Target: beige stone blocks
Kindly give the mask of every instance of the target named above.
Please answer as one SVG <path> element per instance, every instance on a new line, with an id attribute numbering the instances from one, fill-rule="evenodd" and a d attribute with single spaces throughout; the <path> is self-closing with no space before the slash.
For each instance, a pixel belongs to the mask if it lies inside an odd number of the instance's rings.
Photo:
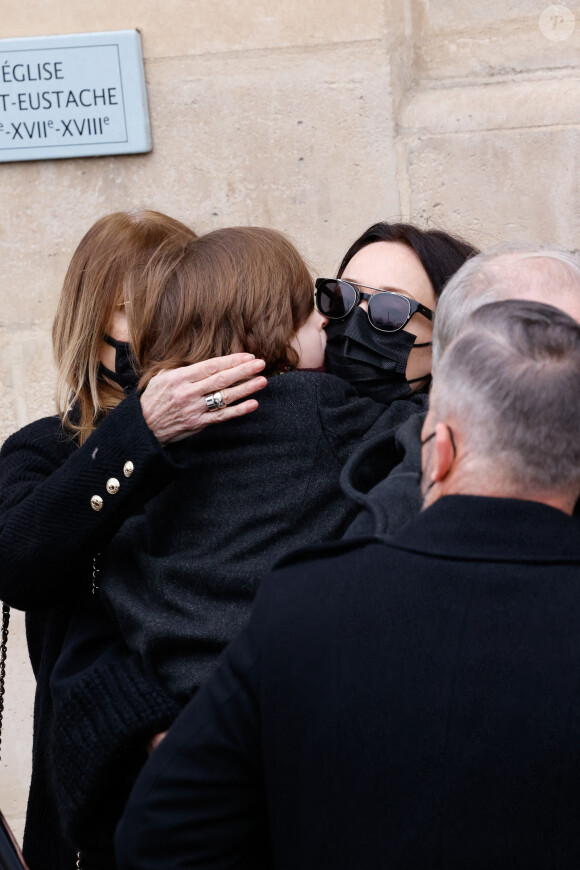
<path id="1" fill-rule="evenodd" d="M 580 248 L 580 102 L 580 76 L 559 72 L 548 77 L 497 78 L 485 84 L 471 82 L 443 87 L 425 86 L 410 95 L 400 117 L 399 170 L 402 191 L 407 191 L 402 210 L 415 220 L 444 226 L 452 231 L 462 232 L 483 247 L 511 239 L 537 240 L 574 249 Z"/>
<path id="2" fill-rule="evenodd" d="M 539 241 L 578 250 L 580 243 L 578 234 L 580 129 L 556 131 L 493 131 L 445 136 L 426 136 L 408 143 L 406 150 L 408 182 L 412 192 L 412 218 L 464 234 L 467 239 L 485 248 L 509 240 Z M 426 183 L 435 176 L 439 177 L 439 184 Z M 469 189 L 469 199 L 465 194 L 466 185 Z"/>
<path id="3" fill-rule="evenodd" d="M 54 413 L 54 372 L 50 339 L 46 329 L 27 329 L 15 323 L 10 329 L 4 327 L 0 328 L 0 444 L 4 441 L 10 434 L 38 417 Z"/>
<path id="4" fill-rule="evenodd" d="M 71 33 L 136 28 L 141 30 L 146 57 L 175 57 L 197 54 L 210 54 L 297 46 L 306 47 L 381 39 L 388 5 L 381 0 L 367 0 L 363 3 L 354 3 L 347 0 L 332 0 L 272 2 L 260 0 L 166 0 L 162 7 L 154 0 L 142 0 L 137 4 L 103 0 L 96 4 L 83 4 L 73 0 L 30 0 L 19 5 L 15 5 L 3 26 L 2 37 Z"/>
<path id="5" fill-rule="evenodd" d="M 483 131 L 530 130 L 542 128 L 568 128 L 580 126 L 580 72 L 565 75 L 560 72 L 548 78 L 541 78 L 536 75 L 515 79 L 511 77 L 498 77 L 484 84 L 470 81 L 444 87 L 426 86 L 410 93 L 400 114 L 399 129 L 402 138 L 432 133 L 438 135 L 473 133 Z"/>
<path id="6" fill-rule="evenodd" d="M 418 76 L 422 79 L 441 79 L 477 76 L 488 78 L 497 75 L 515 75 L 523 73 L 571 69 L 577 65 L 580 51 L 580 7 L 578 3 L 570 3 L 566 6 L 576 18 L 576 29 L 567 39 L 551 39 L 562 27 L 556 6 L 564 5 L 534 0 L 519 0 L 512 2 L 499 0 L 483 3 L 469 3 L 464 0 L 426 0 L 417 4 L 419 24 L 416 63 Z"/>
<path id="7" fill-rule="evenodd" d="M 142 162 L 135 175 L 142 190 L 154 178 L 158 189 L 171 192 L 180 212 L 189 214 L 196 229 L 203 230 L 227 224 L 255 223 L 274 227 L 290 234 L 318 270 L 331 271 L 360 228 L 373 221 L 399 212 L 388 64 L 379 43 L 363 47 L 349 45 L 315 50 L 281 50 L 269 55 L 259 52 L 222 58 L 210 57 L 152 61 L 148 68 L 155 149 L 153 172 Z M 181 156 L 178 163 L 167 158 L 178 150 Z"/>

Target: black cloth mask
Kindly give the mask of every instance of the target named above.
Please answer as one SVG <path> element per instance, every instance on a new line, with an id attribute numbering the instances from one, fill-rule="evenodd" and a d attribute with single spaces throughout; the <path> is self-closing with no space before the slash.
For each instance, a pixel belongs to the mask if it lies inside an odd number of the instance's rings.
<path id="1" fill-rule="evenodd" d="M 430 346 L 430 342 L 415 345 L 416 336 L 403 330 L 391 333 L 380 332 L 370 324 L 366 311 L 357 306 L 347 317 L 339 321 L 330 321 L 325 328 L 327 337 L 326 352 L 326 372 L 342 378 L 354 386 L 360 394 L 387 405 L 412 393 L 411 384 L 417 381 L 425 381 L 425 387 L 430 382 L 430 372 L 418 378 L 407 380 L 405 376 L 409 354 L 413 346 L 419 347 Z"/>
<path id="2" fill-rule="evenodd" d="M 99 374 L 106 377 L 120 386 L 126 396 L 137 386 L 140 376 L 128 342 L 118 341 L 105 333 L 104 339 L 106 343 L 115 348 L 115 367 L 114 371 L 110 370 L 101 362 L 99 366 Z"/>

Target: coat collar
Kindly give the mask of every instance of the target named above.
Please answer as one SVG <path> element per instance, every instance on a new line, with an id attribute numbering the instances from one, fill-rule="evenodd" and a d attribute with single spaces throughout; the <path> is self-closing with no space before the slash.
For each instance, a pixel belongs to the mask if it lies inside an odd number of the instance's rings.
<path id="1" fill-rule="evenodd" d="M 578 516 L 571 517 L 556 509 L 540 503 L 522 500 L 459 495 L 449 495 L 441 498 L 402 529 L 389 543 L 397 548 L 436 556 L 467 559 L 527 562 L 578 562 L 580 568 L 580 520 Z"/>

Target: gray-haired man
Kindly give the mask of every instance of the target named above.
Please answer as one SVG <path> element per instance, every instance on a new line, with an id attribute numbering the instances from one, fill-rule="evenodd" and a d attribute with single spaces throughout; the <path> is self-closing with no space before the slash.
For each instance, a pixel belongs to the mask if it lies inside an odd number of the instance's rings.
<path id="1" fill-rule="evenodd" d="M 448 282 L 440 298 L 436 313 L 433 337 L 433 371 L 436 372 L 438 361 L 445 349 L 466 325 L 470 315 L 485 304 L 508 299 L 518 299 L 542 302 L 561 309 L 580 324 L 580 258 L 566 251 L 537 245 L 510 244 L 500 246 L 469 259 Z M 384 436 L 366 443 L 349 461 L 342 472 L 341 483 L 343 490 L 362 508 L 346 533 L 347 538 L 374 535 L 380 537 L 393 534 L 415 516 L 421 505 L 419 483 L 421 463 L 420 450 L 420 433 L 425 415 L 415 415 L 385 441 Z M 362 487 L 368 462 L 379 453 L 399 459 L 384 478 L 370 489 Z M 461 371 L 457 383 L 461 384 Z"/>
<path id="2" fill-rule="evenodd" d="M 575 870 L 580 864 L 580 539 L 571 510 L 580 492 L 580 326 L 560 310 L 533 302 L 508 300 L 480 308 L 438 362 L 429 411 L 422 430 L 423 511 L 389 541 L 346 541 L 290 558 L 262 583 L 250 622 L 225 653 L 215 672 L 175 723 L 142 772 L 117 835 L 120 870 L 241 867 L 256 870 L 384 870 L 482 870 L 511 868 Z"/>

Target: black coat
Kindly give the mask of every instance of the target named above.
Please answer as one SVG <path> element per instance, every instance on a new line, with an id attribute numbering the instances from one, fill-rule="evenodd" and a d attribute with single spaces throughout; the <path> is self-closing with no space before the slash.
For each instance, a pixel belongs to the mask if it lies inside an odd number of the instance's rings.
<path id="1" fill-rule="evenodd" d="M 249 625 L 228 648 L 217 668 L 142 771 L 116 838 L 120 870 L 171 870 L 179 867 L 295 870 L 401 868 L 571 870 L 580 864 L 580 543 L 577 520 L 547 506 L 526 501 L 448 495 L 407 525 L 392 543 L 341 543 L 292 560 L 263 581 Z"/>
<path id="2" fill-rule="evenodd" d="M 100 594 L 120 626 L 125 641 L 180 703 L 187 702 L 212 669 L 220 652 L 247 621 L 259 582 L 281 557 L 299 547 L 341 538 L 358 509 L 342 492 L 339 481 L 341 469 L 353 451 L 378 429 L 383 435 L 420 407 L 408 401 L 395 403 L 389 410 L 367 398 L 359 398 L 352 387 L 334 376 L 298 371 L 273 378 L 260 396 L 260 409 L 245 419 L 205 430 L 194 437 L 169 446 L 172 458 L 182 466 L 180 474 L 125 522 L 106 550 L 100 581 Z"/>

